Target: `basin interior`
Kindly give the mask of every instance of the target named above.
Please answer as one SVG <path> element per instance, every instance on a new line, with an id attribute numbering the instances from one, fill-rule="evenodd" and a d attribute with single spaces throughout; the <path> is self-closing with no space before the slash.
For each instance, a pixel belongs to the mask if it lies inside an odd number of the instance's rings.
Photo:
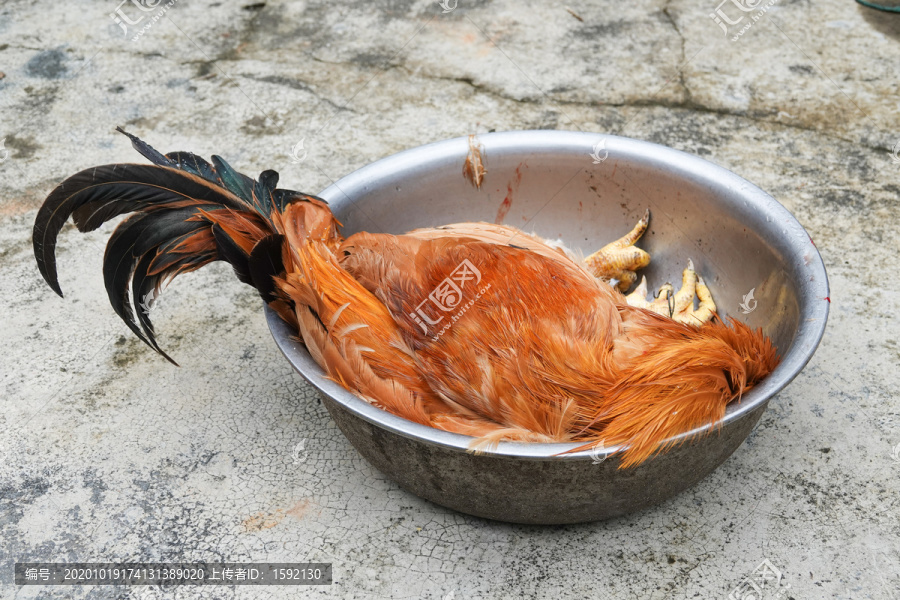
<path id="1" fill-rule="evenodd" d="M 809 332 L 803 348 L 793 347 L 803 328 L 822 329 L 827 311 L 827 286 L 820 258 L 805 231 L 781 205 L 756 187 L 728 171 L 696 157 L 658 146 L 625 138 L 565 132 L 518 132 L 506 134 L 488 134 L 479 139 L 487 171 L 480 190 L 464 177 L 462 167 L 470 146 L 464 138 L 442 142 L 395 155 L 347 176 L 323 192 L 348 235 L 358 231 L 402 233 L 412 229 L 466 221 L 501 222 L 547 238 L 562 240 L 569 248 L 587 255 L 627 232 L 649 208 L 651 225 L 639 244 L 653 256 L 650 266 L 642 271 L 653 290 L 667 281 L 680 285 L 682 270 L 690 258 L 710 287 L 720 315 L 760 328 L 772 339 L 784 360 L 779 370 L 802 368 L 822 333 Z M 604 160 L 598 162 L 591 156 L 594 144 L 603 139 L 606 153 L 594 153 Z M 733 402 L 728 413 L 741 408 Z"/>

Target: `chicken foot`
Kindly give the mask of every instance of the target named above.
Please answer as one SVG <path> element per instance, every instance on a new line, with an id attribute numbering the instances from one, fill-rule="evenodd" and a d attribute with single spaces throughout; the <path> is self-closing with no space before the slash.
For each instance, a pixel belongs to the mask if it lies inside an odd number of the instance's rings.
<path id="1" fill-rule="evenodd" d="M 634 245 L 647 229 L 650 214 L 648 209 L 644 215 L 630 232 L 621 238 L 608 244 L 584 259 L 584 264 L 591 273 L 596 277 L 607 280 L 615 280 L 617 289 L 623 293 L 627 291 L 637 279 L 636 271 L 648 265 L 650 261 L 650 254 Z"/>
<path id="2" fill-rule="evenodd" d="M 654 300 L 647 301 L 648 288 L 645 276 L 634 291 L 625 297 L 629 305 L 650 310 L 659 314 L 669 317 L 678 322 L 699 325 L 712 319 L 715 314 L 716 307 L 708 287 L 702 278 L 695 272 L 693 262 L 689 259 L 687 268 L 683 270 L 682 287 L 675 293 L 673 285 L 668 282 L 661 286 Z M 698 299 L 698 307 L 694 309 L 694 301 L 695 295 Z"/>

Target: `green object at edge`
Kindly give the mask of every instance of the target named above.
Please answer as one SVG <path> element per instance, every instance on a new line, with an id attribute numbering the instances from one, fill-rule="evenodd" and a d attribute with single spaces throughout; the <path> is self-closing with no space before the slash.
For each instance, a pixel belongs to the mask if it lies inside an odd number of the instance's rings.
<path id="1" fill-rule="evenodd" d="M 900 6 L 886 6 L 869 2 L 865 0 L 857 0 L 858 3 L 867 7 L 883 11 L 890 12 L 900 13 Z"/>

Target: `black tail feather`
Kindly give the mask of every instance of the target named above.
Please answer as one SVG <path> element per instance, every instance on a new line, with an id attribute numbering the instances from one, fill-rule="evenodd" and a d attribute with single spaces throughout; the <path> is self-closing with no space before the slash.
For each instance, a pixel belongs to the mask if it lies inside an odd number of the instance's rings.
<path id="1" fill-rule="evenodd" d="M 242 282 L 253 286 L 253 281 L 250 274 L 249 257 L 237 243 L 225 233 L 223 229 L 217 224 L 212 225 L 212 231 L 219 254 L 225 261 L 231 264 L 238 279 Z"/>
<path id="2" fill-rule="evenodd" d="M 236 171 L 221 156 L 212 155 L 212 164 L 190 152 L 176 152 L 163 155 L 145 142 L 118 126 L 116 130 L 130 138 L 134 148 L 146 158 L 157 165 L 181 170 L 199 176 L 216 185 L 224 188 L 242 200 L 265 218 L 269 218 L 273 208 L 273 195 L 279 178 L 278 173 L 272 170 L 263 171 L 258 181 Z"/>
<path id="3" fill-rule="evenodd" d="M 177 362 L 161 349 L 155 339 L 155 331 L 149 315 L 154 302 L 159 292 L 160 279 L 148 275 L 148 268 L 154 257 L 151 253 L 147 253 L 140 260 L 135 268 L 132 283 L 132 301 L 139 325 L 146 335 L 135 334 L 170 362 L 177 366 Z M 135 332 L 135 327 L 129 324 L 129 328 Z M 129 319 L 123 319 L 127 324 Z"/>
<path id="4" fill-rule="evenodd" d="M 277 299 L 276 292 L 275 277 L 283 275 L 285 269 L 282 258 L 282 248 L 285 236 L 279 234 L 275 234 L 264 238 L 256 244 L 249 258 L 249 272 L 252 279 L 252 284 L 258 291 L 263 300 L 268 304 Z"/>
<path id="5" fill-rule="evenodd" d="M 325 201 L 309 195 L 277 188 L 278 174 L 270 169 L 261 173 L 258 181 L 235 171 L 223 158 L 213 155 L 211 163 L 187 151 L 162 154 L 132 134 L 116 128 L 130 139 L 134 148 L 154 165 L 115 164 L 86 169 L 66 179 L 49 195 L 35 219 L 33 245 L 37 264 L 46 282 L 60 296 L 55 250 L 59 233 L 70 215 L 79 231 L 91 231 L 119 215 L 134 213 L 119 224 L 107 243 L 103 269 L 105 285 L 113 309 L 135 335 L 176 365 L 158 344 L 148 310 L 160 290 L 170 279 L 219 259 L 231 263 L 240 281 L 255 286 L 264 300 L 284 308 L 284 299 L 279 299 L 273 278 L 284 273 L 281 248 L 284 239 L 272 219 L 290 203 L 301 201 Z"/>
<path id="6" fill-rule="evenodd" d="M 197 213 L 197 209 L 189 207 L 178 210 L 134 215 L 119 225 L 109 240 L 103 266 L 104 281 L 110 302 L 116 313 L 137 336 L 169 360 L 175 363 L 157 344 L 148 312 L 150 302 L 148 295 L 157 291 L 165 277 L 196 269 L 217 259 L 214 248 L 203 252 L 181 255 L 176 263 L 161 273 L 152 274 L 150 270 L 160 246 L 173 239 L 183 239 L 209 228 L 209 224 L 202 221 L 186 220 Z"/>
<path id="7" fill-rule="evenodd" d="M 177 168 L 176 164 L 166 156 L 157 151 L 148 144 L 136 136 L 125 131 L 121 126 L 117 126 L 116 131 L 122 133 L 131 140 L 133 148 L 155 165 L 173 168 Z"/>
<path id="8" fill-rule="evenodd" d="M 113 164 L 87 169 L 67 179 L 52 191 L 39 210 L 35 222 L 33 237 L 35 256 L 42 275 L 53 290 L 62 297 L 62 292 L 58 282 L 55 255 L 56 239 L 67 219 L 72 216 L 77 228 L 82 232 L 92 231 L 104 222 L 122 214 L 138 211 L 159 209 L 188 202 L 199 202 L 241 210 L 247 210 L 242 202 L 227 191 L 187 173 L 164 167 L 127 164 Z"/>

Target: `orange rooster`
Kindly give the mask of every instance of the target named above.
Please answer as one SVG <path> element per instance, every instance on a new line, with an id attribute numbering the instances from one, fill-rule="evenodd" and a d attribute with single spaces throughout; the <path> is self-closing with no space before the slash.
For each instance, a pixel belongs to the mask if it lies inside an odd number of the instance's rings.
<path id="1" fill-rule="evenodd" d="M 117 164 L 89 168 L 65 180 L 50 194 L 36 216 L 33 245 L 43 279 L 60 295 L 55 259 L 56 238 L 70 215 L 80 231 L 90 231 L 116 216 L 135 212 L 118 225 L 107 244 L 103 268 L 106 289 L 114 310 L 137 336 L 171 361 L 157 344 L 146 303 L 172 278 L 220 259 L 232 264 L 238 279 L 255 287 L 266 303 L 297 331 L 316 362 L 341 386 L 376 406 L 417 423 L 474 437 L 472 449 L 483 449 L 498 441 L 603 443 L 605 447 L 623 446 L 621 467 L 636 466 L 663 448 L 662 440 L 723 418 L 727 404 L 764 378 L 779 362 L 770 339 L 736 321 L 726 324 L 717 319 L 709 289 L 689 265 L 678 293 L 668 283 L 653 302 L 646 301 L 646 280 L 630 296 L 623 296 L 651 257 L 633 245 L 647 227 L 649 212 L 630 233 L 581 261 L 564 248 L 511 227 L 481 223 L 461 223 L 395 235 L 360 232 L 344 239 L 325 201 L 306 194 L 276 188 L 278 173 L 264 170 L 257 181 L 238 173 L 217 155 L 209 162 L 185 151 L 164 155 L 120 129 L 153 165 Z"/>

